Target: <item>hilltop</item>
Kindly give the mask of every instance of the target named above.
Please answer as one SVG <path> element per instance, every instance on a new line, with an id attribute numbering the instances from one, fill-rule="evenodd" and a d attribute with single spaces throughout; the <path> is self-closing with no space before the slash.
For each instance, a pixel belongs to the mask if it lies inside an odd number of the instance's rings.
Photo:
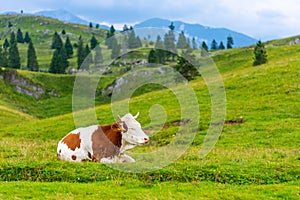
<path id="1" fill-rule="evenodd" d="M 77 43 L 80 36 L 81 36 L 85 44 L 89 44 L 91 38 L 93 34 L 100 43 L 104 40 L 106 36 L 107 30 L 101 28 L 97 29 L 95 28 L 91 28 L 87 25 L 66 23 L 55 19 L 41 16 L 23 15 L 17 14 L 19 15 L 0 15 L 0 45 L 2 45 L 6 37 L 9 41 L 11 31 L 17 32 L 19 28 L 22 30 L 24 37 L 25 32 L 28 32 L 33 42 L 36 49 L 38 62 L 41 70 L 48 71 L 51 61 L 52 55 L 54 50 L 51 47 L 52 39 L 55 32 L 57 31 L 65 42 L 67 36 L 69 36 L 70 40 L 73 45 Z M 21 63 L 23 69 L 26 65 L 27 46 L 26 44 L 18 44 L 18 46 L 21 58 Z M 70 66 L 76 68 L 76 56 L 73 56 L 73 58 L 69 60 Z M 10 28 L 8 28 L 8 23 L 11 22 L 13 26 Z M 64 29 L 67 34 L 61 34 Z"/>

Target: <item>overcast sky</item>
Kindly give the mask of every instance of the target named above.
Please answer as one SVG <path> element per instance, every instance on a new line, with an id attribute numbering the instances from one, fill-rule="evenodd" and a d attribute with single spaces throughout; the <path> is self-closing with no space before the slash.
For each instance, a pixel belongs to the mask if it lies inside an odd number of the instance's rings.
<path id="1" fill-rule="evenodd" d="M 79 16 L 83 17 L 87 20 L 99 23 L 103 22 L 116 25 L 125 24 L 133 24 L 150 18 L 157 17 L 172 20 L 180 20 L 191 23 L 197 23 L 205 26 L 216 27 L 223 27 L 244 33 L 257 39 L 267 40 L 296 35 L 300 34 L 300 0 L 118 0 L 34 0 L 30 1 L 22 0 L 0 0 L 1 4 L 0 11 L 2 13 L 8 11 L 17 11 L 24 10 L 25 13 L 46 10 L 60 9 L 63 8 Z"/>

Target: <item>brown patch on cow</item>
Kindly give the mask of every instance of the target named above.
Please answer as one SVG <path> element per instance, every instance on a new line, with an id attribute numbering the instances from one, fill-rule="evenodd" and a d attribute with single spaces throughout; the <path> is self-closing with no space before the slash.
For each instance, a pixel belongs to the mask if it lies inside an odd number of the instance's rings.
<path id="1" fill-rule="evenodd" d="M 118 123 L 114 123 L 114 124 L 103 126 L 99 126 L 97 130 L 92 134 L 92 146 L 93 152 L 92 161 L 97 162 L 101 160 L 101 158 L 107 157 L 111 157 L 118 154 L 121 146 L 121 142 L 122 136 L 121 131 L 122 127 Z"/>
<path id="2" fill-rule="evenodd" d="M 74 151 L 76 148 L 80 148 L 80 145 L 81 141 L 79 133 L 77 134 L 75 134 L 71 133 L 67 135 L 62 141 L 64 143 L 72 150 Z"/>
<path id="3" fill-rule="evenodd" d="M 76 160 L 76 156 L 74 155 L 73 154 L 71 158 L 73 159 L 71 160 Z"/>

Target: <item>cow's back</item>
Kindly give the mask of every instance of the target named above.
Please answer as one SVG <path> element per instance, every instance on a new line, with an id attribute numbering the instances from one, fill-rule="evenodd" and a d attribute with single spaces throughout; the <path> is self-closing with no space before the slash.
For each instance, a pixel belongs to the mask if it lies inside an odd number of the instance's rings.
<path id="1" fill-rule="evenodd" d="M 92 160 L 93 151 L 92 146 L 92 142 L 91 138 L 93 133 L 98 129 L 98 126 L 94 125 L 96 126 L 91 126 L 84 128 L 79 128 L 72 131 L 68 134 L 58 143 L 57 152 L 58 159 L 69 161 L 79 162 L 87 160 Z"/>

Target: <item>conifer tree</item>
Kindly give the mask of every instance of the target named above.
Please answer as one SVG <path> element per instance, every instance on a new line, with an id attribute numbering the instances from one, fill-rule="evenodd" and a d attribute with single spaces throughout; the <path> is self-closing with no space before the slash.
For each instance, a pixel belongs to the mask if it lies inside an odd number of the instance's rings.
<path id="1" fill-rule="evenodd" d="M 177 52 L 175 44 L 175 36 L 174 32 L 175 26 L 174 28 L 173 21 L 169 27 L 170 29 L 168 33 L 166 34 L 165 35 L 164 39 L 164 43 L 167 53 L 166 51 L 166 56 L 168 57 L 172 56 L 172 61 L 174 61 L 175 55 Z"/>
<path id="2" fill-rule="evenodd" d="M 192 40 L 192 48 L 194 49 L 198 49 L 198 47 L 195 37 L 193 37 Z"/>
<path id="3" fill-rule="evenodd" d="M 28 46 L 27 57 L 27 68 L 32 71 L 37 71 L 39 70 L 38 61 L 37 63 L 37 58 L 34 46 L 32 42 L 33 41 L 30 41 Z"/>
<path id="4" fill-rule="evenodd" d="M 181 31 L 180 35 L 179 33 L 179 38 L 177 44 L 177 48 L 179 49 L 183 49 L 187 48 L 188 44 L 187 46 L 187 40 L 185 36 L 183 31 Z"/>
<path id="5" fill-rule="evenodd" d="M 4 48 L 3 50 L 0 46 L 0 67 L 8 67 L 9 63 L 8 62 L 8 54 L 7 49 Z"/>
<path id="6" fill-rule="evenodd" d="M 223 50 L 225 49 L 225 47 L 222 41 L 221 41 L 219 46 L 218 49 Z"/>
<path id="7" fill-rule="evenodd" d="M 90 41 L 91 50 L 92 49 L 94 49 L 98 44 L 98 42 L 94 35 L 93 35 Z"/>
<path id="8" fill-rule="evenodd" d="M 209 55 L 208 52 L 208 47 L 206 43 L 204 42 L 206 41 L 203 41 L 201 47 L 201 56 L 204 57 Z"/>
<path id="9" fill-rule="evenodd" d="M 20 28 L 17 30 L 17 42 L 20 43 L 24 43 L 23 33 L 22 32 Z"/>
<path id="10" fill-rule="evenodd" d="M 72 58 L 72 56 L 74 52 L 73 51 L 73 47 L 68 36 L 67 36 L 65 44 L 65 49 L 67 54 L 67 58 Z"/>
<path id="11" fill-rule="evenodd" d="M 182 76 L 186 78 L 189 81 L 193 80 L 195 76 L 199 75 L 199 73 L 197 69 L 193 66 L 193 64 L 195 60 L 195 56 L 191 53 L 194 51 L 190 48 L 184 50 L 182 54 L 182 58 L 180 55 L 177 60 L 177 64 L 175 67 L 175 68 L 178 72 L 182 74 Z"/>
<path id="12" fill-rule="evenodd" d="M 159 58 L 157 52 L 156 51 L 158 50 L 151 49 L 148 55 L 148 63 L 159 63 Z"/>
<path id="13" fill-rule="evenodd" d="M 28 44 L 31 40 L 31 39 L 28 32 L 26 32 L 24 38 L 24 42 Z"/>
<path id="14" fill-rule="evenodd" d="M 121 47 L 120 43 L 119 45 L 116 39 L 115 40 L 111 40 L 113 41 L 112 45 L 112 49 L 111 58 L 114 59 L 115 59 L 119 56 L 120 56 Z"/>
<path id="15" fill-rule="evenodd" d="M 155 47 L 155 52 L 158 58 L 158 63 L 164 63 L 165 61 L 165 56 L 166 52 L 165 49 L 164 44 L 161 39 L 160 35 L 158 35 L 156 40 Z"/>
<path id="16" fill-rule="evenodd" d="M 95 53 L 94 62 L 96 66 L 100 66 L 103 62 L 103 59 L 102 50 L 100 46 L 99 44 L 99 46 L 95 48 Z"/>
<path id="17" fill-rule="evenodd" d="M 91 51 L 87 43 L 84 49 L 85 64 L 84 66 L 83 66 L 85 70 L 88 70 L 89 69 L 89 65 L 92 64 L 93 60 L 92 59 L 92 55 L 90 53 Z"/>
<path id="18" fill-rule="evenodd" d="M 5 49 L 8 49 L 10 45 L 7 39 L 6 38 L 3 44 L 3 48 Z"/>
<path id="19" fill-rule="evenodd" d="M 81 36 L 80 35 L 77 49 L 77 67 L 79 70 L 85 58 L 83 43 Z"/>
<path id="20" fill-rule="evenodd" d="M 115 34 L 115 29 L 113 25 L 109 28 L 111 29 L 107 32 L 107 34 L 105 42 L 105 46 L 106 44 L 108 48 L 111 49 L 112 49 L 113 44 L 112 46 L 112 44 L 116 42 L 112 40 L 116 40 L 116 38 L 112 36 L 116 35 Z"/>
<path id="21" fill-rule="evenodd" d="M 259 40 L 254 49 L 254 60 L 253 65 L 255 66 L 263 64 L 267 62 L 267 54 L 264 44 L 260 41 L 262 40 Z"/>
<path id="22" fill-rule="evenodd" d="M 16 40 L 14 32 L 12 32 L 11 35 L 10 40 L 9 57 L 9 67 L 17 69 L 20 69 L 21 68 L 20 59 L 19 53 Z"/>
<path id="23" fill-rule="evenodd" d="M 218 48 L 217 43 L 215 39 L 214 38 L 211 44 L 211 50 L 217 50 Z"/>
<path id="24" fill-rule="evenodd" d="M 90 29 L 91 28 L 93 28 L 93 25 L 91 21 L 89 24 Z"/>
<path id="25" fill-rule="evenodd" d="M 58 33 L 56 31 L 53 36 L 51 48 L 54 49 L 58 49 L 62 48 L 63 44 L 62 40 Z"/>
<path id="26" fill-rule="evenodd" d="M 227 39 L 227 49 L 229 49 L 233 48 L 233 43 L 234 45 L 233 38 L 230 36 L 228 36 Z"/>

